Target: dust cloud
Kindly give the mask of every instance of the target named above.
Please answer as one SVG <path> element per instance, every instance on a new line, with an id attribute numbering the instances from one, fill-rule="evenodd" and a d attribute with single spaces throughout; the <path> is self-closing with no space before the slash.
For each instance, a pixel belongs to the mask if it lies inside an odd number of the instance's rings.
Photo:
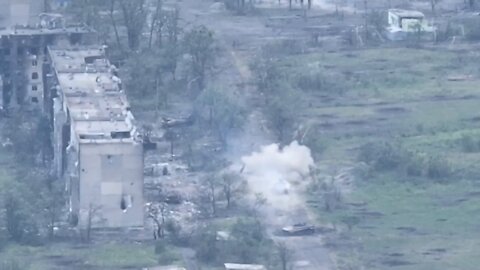
<path id="1" fill-rule="evenodd" d="M 272 206 L 279 211 L 288 211 L 297 208 L 302 203 L 298 195 L 292 189 L 292 185 L 299 185 L 308 175 L 310 169 L 314 164 L 310 149 L 304 145 L 300 145 L 297 141 L 293 141 L 292 143 L 281 148 L 279 144 L 272 144 L 262 147 L 259 151 L 247 156 L 242 157 L 244 168 L 243 172 L 250 188 L 253 193 L 261 193 L 265 198 L 268 204 Z"/>

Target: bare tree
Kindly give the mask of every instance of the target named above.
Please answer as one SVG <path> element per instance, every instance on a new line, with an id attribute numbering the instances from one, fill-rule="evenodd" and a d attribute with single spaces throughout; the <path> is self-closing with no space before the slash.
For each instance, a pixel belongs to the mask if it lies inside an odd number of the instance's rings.
<path id="1" fill-rule="evenodd" d="M 186 33 L 183 40 L 183 44 L 186 51 L 191 57 L 191 62 L 192 74 L 194 78 L 198 85 L 198 90 L 203 90 L 205 86 L 205 78 L 207 70 L 214 62 L 215 53 L 213 32 L 212 32 L 203 25 L 195 27 Z"/>
<path id="2" fill-rule="evenodd" d="M 140 44 L 140 40 L 143 29 L 146 22 L 145 18 L 147 13 L 146 4 L 146 0 L 119 0 L 120 7 L 122 12 L 124 25 L 127 29 L 127 33 L 128 43 L 130 50 L 135 50 L 139 48 Z"/>
<path id="3" fill-rule="evenodd" d="M 153 236 L 155 240 L 164 238 L 164 233 L 166 208 L 166 204 L 162 202 L 157 206 L 150 205 L 147 212 L 148 212 L 148 218 L 152 219 L 152 220 L 155 224 L 156 228 L 154 229 Z"/>
<path id="4" fill-rule="evenodd" d="M 85 229 L 85 241 L 88 242 L 91 240 L 91 234 L 95 219 L 99 217 L 99 213 L 101 209 L 101 207 L 93 204 L 89 204 L 89 206 L 87 214 L 87 223 Z"/>
<path id="5" fill-rule="evenodd" d="M 179 17 L 180 11 L 178 7 L 174 7 L 176 8 L 172 11 L 166 12 L 165 17 L 165 25 L 167 37 L 169 44 L 173 45 L 177 45 L 178 41 L 178 37 L 180 33 L 181 30 L 179 26 Z"/>
<path id="6" fill-rule="evenodd" d="M 219 181 L 217 177 L 215 175 L 211 174 L 204 180 L 206 180 L 207 190 L 207 194 L 213 216 L 216 216 L 217 212 L 217 190 L 219 185 Z"/>
<path id="7" fill-rule="evenodd" d="M 230 209 L 233 200 L 246 189 L 246 183 L 242 178 L 240 175 L 233 173 L 226 173 L 222 175 L 221 179 L 222 179 L 221 183 L 223 192 L 223 194 L 227 203 L 227 209 Z"/>
<path id="8" fill-rule="evenodd" d="M 288 267 L 290 262 L 292 258 L 292 251 L 282 242 L 280 242 L 276 244 L 277 253 L 279 258 L 280 264 L 282 270 L 286 270 L 290 269 Z"/>
<path id="9" fill-rule="evenodd" d="M 46 225 L 48 233 L 48 236 L 51 240 L 54 236 L 54 230 L 56 222 L 58 222 L 61 216 L 63 208 L 65 204 L 65 198 L 64 189 L 62 183 L 57 179 L 52 176 L 47 178 L 45 185 L 45 189 L 41 193 L 41 203 L 44 204 L 43 208 L 45 213 Z"/>
<path id="10" fill-rule="evenodd" d="M 440 0 L 430 0 L 431 10 L 434 16 L 436 15 L 436 6 Z"/>
<path id="11" fill-rule="evenodd" d="M 119 49 L 122 50 L 122 45 L 121 43 L 117 25 L 115 17 L 115 12 L 116 0 L 110 0 L 109 4 L 109 15 L 111 22 L 115 35 L 116 42 Z"/>
<path id="12" fill-rule="evenodd" d="M 162 11 L 163 1 L 161 0 L 156 0 L 156 5 L 154 14 L 152 19 L 150 23 L 150 29 L 148 46 L 150 49 L 152 45 L 153 35 L 155 31 L 160 32 L 157 36 L 159 44 L 161 44 L 161 40 L 162 36 L 161 32 L 162 30 L 164 21 L 163 18 Z"/>

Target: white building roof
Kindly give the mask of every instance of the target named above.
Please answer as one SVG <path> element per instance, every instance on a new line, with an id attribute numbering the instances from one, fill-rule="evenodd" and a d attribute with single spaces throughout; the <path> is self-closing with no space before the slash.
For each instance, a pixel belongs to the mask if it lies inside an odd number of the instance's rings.
<path id="1" fill-rule="evenodd" d="M 242 264 L 228 263 L 223 264 L 225 265 L 226 270 L 266 270 L 265 266 L 261 265 L 253 264 Z"/>
<path id="2" fill-rule="evenodd" d="M 127 142 L 136 140 L 137 135 L 127 98 L 121 87 L 121 80 L 113 75 L 114 68 L 105 57 L 102 48 L 85 47 L 64 49 L 50 47 L 49 52 L 58 82 L 57 92 L 62 100 L 64 110 L 68 112 L 72 125 L 73 131 L 80 142 L 116 142 L 120 141 Z"/>
<path id="3" fill-rule="evenodd" d="M 389 9 L 389 12 L 394 14 L 402 18 L 424 18 L 425 16 L 422 12 L 414 10 L 393 9 L 392 9 Z"/>

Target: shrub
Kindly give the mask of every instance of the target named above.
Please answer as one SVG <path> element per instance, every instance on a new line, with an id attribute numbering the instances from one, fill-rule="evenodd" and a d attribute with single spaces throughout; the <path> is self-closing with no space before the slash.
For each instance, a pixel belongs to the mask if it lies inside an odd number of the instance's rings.
<path id="1" fill-rule="evenodd" d="M 167 246 L 165 242 L 165 241 L 160 240 L 155 243 L 155 245 L 154 250 L 155 254 L 161 254 L 165 252 L 167 248 Z"/>
<path id="2" fill-rule="evenodd" d="M 445 158 L 434 156 L 426 157 L 424 153 L 408 151 L 397 145 L 388 143 L 369 143 L 360 148 L 359 160 L 367 163 L 374 169 L 378 171 L 390 171 L 395 170 L 408 176 L 417 177 L 426 177 L 435 180 L 443 180 L 452 175 L 452 169 L 450 164 Z"/>
<path id="3" fill-rule="evenodd" d="M 418 153 L 408 153 L 408 157 L 406 159 L 405 171 L 408 176 L 420 177 L 420 176 L 424 175 L 425 169 L 425 162 L 423 157 Z"/>
<path id="4" fill-rule="evenodd" d="M 464 134 L 459 140 L 458 142 L 461 147 L 463 151 L 469 153 L 480 152 L 480 137 L 476 137 L 472 135 L 468 134 Z"/>
<path id="5" fill-rule="evenodd" d="M 307 91 L 316 91 L 324 93 L 333 94 L 337 94 L 341 95 L 345 92 L 345 88 L 340 79 L 336 78 L 331 78 L 317 71 L 318 72 L 303 73 L 297 76 L 296 81 L 296 86 L 301 89 Z"/>
<path id="6" fill-rule="evenodd" d="M 197 258 L 200 260 L 207 263 L 212 263 L 216 261 L 218 254 L 219 250 L 217 246 L 216 235 L 216 230 L 212 226 L 205 228 L 200 228 L 200 232 L 195 238 L 195 249 Z"/>
<path id="7" fill-rule="evenodd" d="M 452 171 L 451 166 L 447 160 L 443 158 L 437 157 L 433 157 L 433 156 L 429 158 L 428 162 L 427 173 L 427 177 L 438 180 L 444 179 L 450 176 Z"/>
<path id="8" fill-rule="evenodd" d="M 478 20 L 473 20 L 468 22 L 464 25 L 465 29 L 465 36 L 467 40 L 474 41 L 480 40 L 480 29 Z"/>
<path id="9" fill-rule="evenodd" d="M 397 145 L 394 145 L 390 143 L 368 143 L 360 148 L 359 160 L 371 165 L 377 170 L 382 171 L 386 170 L 390 170 L 398 168 L 404 161 L 404 152 L 402 148 Z"/>

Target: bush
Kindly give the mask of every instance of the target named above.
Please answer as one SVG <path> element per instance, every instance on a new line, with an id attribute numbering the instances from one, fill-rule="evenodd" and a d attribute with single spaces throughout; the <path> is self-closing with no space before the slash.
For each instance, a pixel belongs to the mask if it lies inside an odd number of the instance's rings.
<path id="1" fill-rule="evenodd" d="M 158 255 L 158 263 L 162 265 L 168 265 L 180 260 L 178 254 L 170 250 L 166 250 L 166 251 Z"/>
<path id="2" fill-rule="evenodd" d="M 452 167 L 446 159 L 436 156 L 425 157 L 424 153 L 408 151 L 398 145 L 387 143 L 369 143 L 360 148 L 359 160 L 365 162 L 378 171 L 391 171 L 395 170 L 408 176 L 417 177 L 425 177 L 436 180 L 444 179 L 452 175 Z"/>
<path id="3" fill-rule="evenodd" d="M 468 134 L 465 134 L 459 139 L 458 143 L 461 147 L 464 152 L 469 153 L 480 152 L 480 137 L 476 137 L 472 135 Z"/>
<path id="4" fill-rule="evenodd" d="M 330 78 L 325 75 L 318 72 L 311 72 L 306 74 L 302 73 L 296 79 L 296 86 L 303 90 L 308 91 L 316 91 L 324 93 L 333 94 L 337 94 L 341 95 L 345 92 L 345 88 L 340 83 L 341 80 L 337 78 Z"/>
<path id="5" fill-rule="evenodd" d="M 472 41 L 476 41 L 480 40 L 480 30 L 479 23 L 476 19 L 475 21 L 471 20 L 473 21 L 468 22 L 464 25 L 465 29 L 465 36 L 467 40 Z"/>
<path id="6" fill-rule="evenodd" d="M 409 153 L 409 155 L 406 160 L 408 160 L 406 162 L 405 171 L 408 176 L 419 177 L 425 174 L 425 162 L 422 156 L 418 153 Z"/>
<path id="7" fill-rule="evenodd" d="M 450 176 L 452 170 L 450 165 L 446 159 L 438 157 L 430 157 L 429 161 L 428 162 L 427 175 L 429 178 L 439 180 L 444 179 Z"/>
<path id="8" fill-rule="evenodd" d="M 404 157 L 405 155 L 403 149 L 397 145 L 394 145 L 390 143 L 368 143 L 360 148 L 359 160 L 371 165 L 377 170 L 382 171 L 395 169 L 404 163 Z"/>
<path id="9" fill-rule="evenodd" d="M 314 157 L 316 159 L 320 158 L 320 156 L 328 147 L 328 141 L 319 134 L 321 133 L 315 130 L 311 130 L 313 131 L 308 132 L 305 137 L 303 143 L 304 144 L 311 150 Z"/>
<path id="10" fill-rule="evenodd" d="M 217 240 L 216 235 L 217 229 L 212 226 L 201 228 L 196 237 L 195 244 L 195 248 L 198 259 L 206 263 L 214 264 L 217 263 L 223 263 L 226 261 L 233 261 L 241 263 L 263 263 L 267 262 L 273 252 L 273 243 L 268 237 L 263 227 L 258 221 L 249 219 L 240 219 L 230 227 L 230 236 L 232 237 L 227 240 Z"/>
<path id="11" fill-rule="evenodd" d="M 263 54 L 268 57 L 274 57 L 288 55 L 295 55 L 300 54 L 305 52 L 305 45 L 303 41 L 292 39 L 283 39 L 272 43 L 270 43 L 262 48 Z"/>
<path id="12" fill-rule="evenodd" d="M 219 250 L 217 246 L 216 236 L 216 232 L 215 228 L 211 227 L 203 228 L 199 228 L 200 232 L 195 238 L 196 238 L 194 242 L 196 254 L 197 258 L 203 262 L 209 263 L 213 263 L 217 260 Z"/>
<path id="13" fill-rule="evenodd" d="M 160 240 L 155 243 L 155 245 L 154 250 L 155 254 L 160 254 L 164 253 L 167 249 L 167 245 L 164 241 Z"/>
<path id="14" fill-rule="evenodd" d="M 16 259 L 10 259 L 6 260 L 0 261 L 0 269 L 5 270 L 19 270 L 26 269 L 26 266 L 21 265 L 21 263 Z"/>

